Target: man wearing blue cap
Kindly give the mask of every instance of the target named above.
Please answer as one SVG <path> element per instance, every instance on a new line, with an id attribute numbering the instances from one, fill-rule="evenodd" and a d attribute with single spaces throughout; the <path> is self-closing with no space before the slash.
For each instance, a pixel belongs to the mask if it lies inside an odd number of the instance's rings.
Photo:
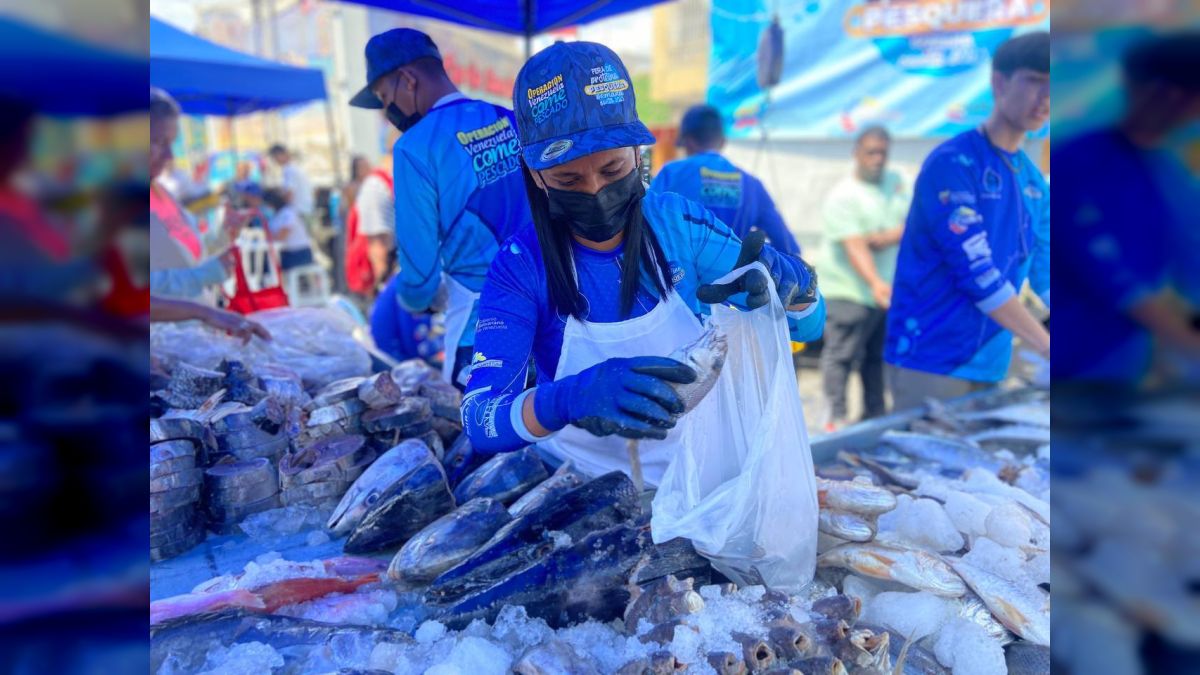
<path id="1" fill-rule="evenodd" d="M 365 47 L 368 85 L 351 100 L 351 106 L 383 109 L 388 120 L 403 133 L 393 147 L 396 241 L 399 266 L 398 298 L 403 308 L 411 312 L 439 311 L 445 297 L 446 357 L 443 374 L 447 380 L 462 387 L 474 338 L 478 296 L 491 261 L 498 253 L 498 244 L 530 219 L 520 172 L 519 145 L 511 110 L 462 96 L 446 74 L 438 48 L 425 33 L 400 27 L 374 36 Z"/>
<path id="2" fill-rule="evenodd" d="M 632 471 L 623 438 L 656 439 L 641 446 L 645 483 L 656 484 L 681 441 L 682 428 L 675 425 L 684 405 L 669 384 L 693 382 L 697 374 L 688 366 L 664 356 L 701 336 L 700 316 L 709 312 L 709 305 L 733 299 L 749 311 L 772 300 L 766 275 L 756 268 L 722 284 L 715 281 L 755 260 L 767 269 L 795 340 L 806 341 L 821 336 L 824 308 L 805 262 L 764 245 L 761 233 L 742 241 L 707 209 L 674 193 L 647 193 L 641 178 L 637 147 L 654 143 L 654 138 L 638 118 L 631 78 L 617 55 L 601 44 L 574 42 L 554 44 L 527 61 L 515 81 L 514 102 L 533 222 L 505 242 L 489 272 L 481 300 L 472 370 L 463 404 L 464 428 L 477 452 L 509 452 L 534 442 L 547 459 L 572 462 L 582 472 L 595 476 L 613 470 Z M 527 365 L 532 357 L 537 386 L 525 390 Z"/>
<path id="3" fill-rule="evenodd" d="M 674 192 L 706 207 L 722 222 L 728 225 L 739 238 L 743 238 L 752 230 L 762 230 L 771 244 L 784 253 L 799 255 L 800 249 L 760 180 L 740 169 L 719 153 L 726 143 L 720 111 L 710 105 L 699 105 L 688 109 L 681 122 L 677 144 L 685 149 L 688 157 L 664 165 L 650 186 L 651 191 Z"/>

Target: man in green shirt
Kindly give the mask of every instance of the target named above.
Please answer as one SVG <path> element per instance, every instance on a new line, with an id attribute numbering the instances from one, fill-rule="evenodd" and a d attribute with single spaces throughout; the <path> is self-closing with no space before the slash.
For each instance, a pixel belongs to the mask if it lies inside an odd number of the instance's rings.
<path id="1" fill-rule="evenodd" d="M 851 371 L 857 364 L 863 387 L 863 417 L 868 418 L 885 413 L 882 357 L 888 308 L 898 248 L 911 198 L 911 186 L 897 173 L 886 168 L 891 136 L 883 126 L 872 126 L 861 130 L 854 144 L 855 172 L 841 180 L 831 191 L 823 208 L 824 240 L 818 270 L 827 306 L 824 346 L 821 357 L 824 393 L 829 403 L 825 431 L 833 431 L 847 423 L 846 384 Z"/>

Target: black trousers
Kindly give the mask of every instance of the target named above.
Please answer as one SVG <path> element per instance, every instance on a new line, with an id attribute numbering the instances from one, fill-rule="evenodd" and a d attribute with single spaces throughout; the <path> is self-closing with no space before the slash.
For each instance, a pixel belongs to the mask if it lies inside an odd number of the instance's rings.
<path id="1" fill-rule="evenodd" d="M 859 372 L 863 387 L 863 415 L 865 419 L 885 414 L 883 352 L 886 324 L 886 311 L 846 300 L 826 299 L 827 311 L 821 362 L 824 393 L 829 405 L 829 421 L 846 421 L 847 414 L 846 393 L 848 377 L 855 368 Z"/>

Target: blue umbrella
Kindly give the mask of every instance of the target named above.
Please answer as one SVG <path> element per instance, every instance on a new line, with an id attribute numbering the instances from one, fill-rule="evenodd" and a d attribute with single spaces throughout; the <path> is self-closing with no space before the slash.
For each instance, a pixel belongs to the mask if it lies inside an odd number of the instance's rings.
<path id="1" fill-rule="evenodd" d="M 0 18 L 0 64 L 4 66 L 0 81 L 0 97 L 21 101 L 43 114 L 59 116 L 106 116 L 137 110 L 145 110 L 149 104 L 145 81 L 146 59 L 91 44 L 8 18 Z"/>

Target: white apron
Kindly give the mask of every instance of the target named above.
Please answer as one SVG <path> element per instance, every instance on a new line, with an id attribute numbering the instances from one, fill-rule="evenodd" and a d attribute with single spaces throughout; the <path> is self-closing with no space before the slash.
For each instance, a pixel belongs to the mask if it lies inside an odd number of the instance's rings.
<path id="1" fill-rule="evenodd" d="M 480 295 L 468 289 L 449 275 L 442 275 L 448 288 L 447 305 L 445 312 L 445 355 L 442 373 L 444 381 L 454 384 L 452 380 L 457 352 L 460 340 L 465 331 L 474 306 Z M 465 386 L 466 377 L 469 373 L 469 365 L 460 374 L 461 385 Z"/>
<path id="2" fill-rule="evenodd" d="M 671 291 L 668 297 L 644 316 L 615 323 L 585 323 L 568 316 L 564 332 L 562 348 L 554 380 L 573 375 L 610 358 L 644 356 L 667 356 L 678 348 L 695 340 L 701 332 L 701 323 L 675 291 Z M 588 475 L 597 476 L 616 470 L 631 473 L 625 437 L 614 435 L 599 437 L 573 425 L 568 425 L 546 441 L 537 444 L 540 449 L 563 461 L 571 460 L 576 468 Z M 664 440 L 644 439 L 639 441 L 639 452 L 645 484 L 651 486 L 657 485 L 680 442 L 682 430 L 694 416 L 683 416 Z"/>

